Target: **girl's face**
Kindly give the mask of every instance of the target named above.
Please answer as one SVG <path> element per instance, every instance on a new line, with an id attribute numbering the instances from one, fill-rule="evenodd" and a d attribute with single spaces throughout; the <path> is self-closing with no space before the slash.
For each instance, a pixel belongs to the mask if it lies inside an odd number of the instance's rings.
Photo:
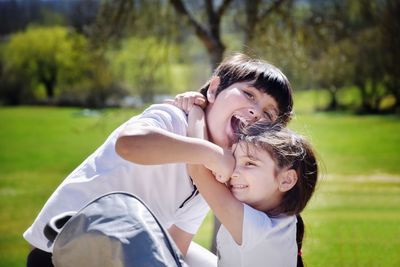
<path id="1" fill-rule="evenodd" d="M 269 95 L 253 87 L 250 82 L 241 82 L 233 84 L 221 92 L 215 98 L 215 92 L 219 84 L 219 77 L 217 81 L 210 84 L 207 96 L 209 103 L 206 109 L 206 120 L 210 141 L 224 148 L 230 148 L 236 141 L 235 133 L 237 133 L 240 123 L 248 124 L 253 123 L 262 118 L 266 119 L 270 121 L 275 121 L 278 117 L 278 105 L 275 99 Z"/>
<path id="2" fill-rule="evenodd" d="M 276 164 L 267 151 L 255 147 L 252 145 L 241 142 L 234 146 L 234 154 L 236 161 L 235 169 L 228 184 L 231 192 L 237 199 L 249 205 L 258 210 L 267 211 L 279 205 L 283 194 L 279 189 L 279 175 L 276 171 Z"/>

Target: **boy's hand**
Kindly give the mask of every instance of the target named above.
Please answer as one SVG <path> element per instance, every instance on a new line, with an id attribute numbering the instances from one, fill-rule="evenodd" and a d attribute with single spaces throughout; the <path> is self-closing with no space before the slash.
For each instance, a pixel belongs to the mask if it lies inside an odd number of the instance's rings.
<path id="1" fill-rule="evenodd" d="M 193 107 L 194 106 L 199 106 L 203 109 L 207 106 L 207 101 L 205 97 L 199 92 L 184 92 L 186 93 L 179 94 L 176 96 L 174 100 L 169 99 L 165 101 L 165 103 L 172 104 L 183 110 L 187 115 Z"/>
<path id="2" fill-rule="evenodd" d="M 204 166 L 211 170 L 215 177 L 217 181 L 221 182 L 222 183 L 226 183 L 231 177 L 235 167 L 236 162 L 234 157 L 231 151 L 229 150 L 223 149 L 222 153 L 220 153 L 214 161 L 211 157 L 210 163 L 209 163 Z"/>

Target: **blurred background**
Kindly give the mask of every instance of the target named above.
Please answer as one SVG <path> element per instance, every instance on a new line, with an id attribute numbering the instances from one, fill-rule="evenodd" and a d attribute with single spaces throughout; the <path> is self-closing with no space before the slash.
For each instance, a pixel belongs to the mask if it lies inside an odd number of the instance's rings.
<path id="1" fill-rule="evenodd" d="M 288 126 L 309 137 L 320 155 L 322 175 L 316 194 L 304 213 L 306 228 L 303 256 L 307 266 L 400 266 L 400 79 L 400 0 L 210 0 L 189 1 L 175 0 L 0 0 L 0 266 L 24 266 L 29 247 L 22 237 L 22 233 L 31 223 L 57 185 L 82 161 L 101 144 L 114 128 L 149 105 L 185 91 L 198 90 L 209 78 L 220 61 L 234 52 L 241 52 L 272 62 L 287 75 L 295 91 L 295 118 Z M 196 237 L 196 242 L 210 248 L 213 224 L 211 212 Z"/>

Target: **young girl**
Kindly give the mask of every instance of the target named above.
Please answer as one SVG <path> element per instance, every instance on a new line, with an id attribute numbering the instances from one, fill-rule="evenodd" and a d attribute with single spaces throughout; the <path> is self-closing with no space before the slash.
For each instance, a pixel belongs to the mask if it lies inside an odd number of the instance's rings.
<path id="1" fill-rule="evenodd" d="M 229 180 L 224 179 L 216 173 L 217 181 L 209 170 L 201 165 L 188 165 L 189 172 L 198 189 L 222 224 L 217 236 L 218 258 L 218 266 L 275 266 L 284 267 L 303 266 L 301 255 L 302 238 L 304 231 L 303 222 L 299 214 L 305 207 L 313 193 L 316 185 L 318 173 L 317 162 L 312 149 L 308 142 L 302 137 L 276 124 L 270 124 L 259 122 L 244 129 L 238 136 L 238 141 L 233 147 L 233 152 L 236 162 L 234 170 Z M 206 139 L 204 112 L 198 107 L 194 106 L 189 114 L 189 136 Z M 225 164 L 222 159 L 220 163 Z"/>

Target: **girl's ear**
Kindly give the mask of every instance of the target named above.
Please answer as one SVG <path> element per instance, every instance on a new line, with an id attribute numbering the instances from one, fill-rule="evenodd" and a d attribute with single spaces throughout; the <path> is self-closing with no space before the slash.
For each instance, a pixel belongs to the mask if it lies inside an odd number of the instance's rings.
<path id="1" fill-rule="evenodd" d="M 296 171 L 293 169 L 289 169 L 281 172 L 281 173 L 279 176 L 279 191 L 284 192 L 286 192 L 293 188 L 296 183 L 298 179 L 298 177 Z"/>
<path id="2" fill-rule="evenodd" d="M 210 81 L 210 83 L 209 87 L 207 91 L 207 99 L 209 103 L 213 103 L 215 100 L 216 96 L 216 92 L 220 83 L 220 77 L 218 76 L 213 76 Z"/>

